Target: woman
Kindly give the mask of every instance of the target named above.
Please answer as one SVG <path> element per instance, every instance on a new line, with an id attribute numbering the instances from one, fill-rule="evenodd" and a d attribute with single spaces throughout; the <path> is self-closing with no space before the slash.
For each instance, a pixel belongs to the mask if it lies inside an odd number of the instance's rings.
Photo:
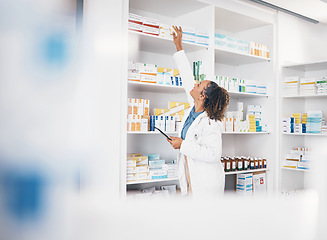
<path id="1" fill-rule="evenodd" d="M 183 121 L 183 128 L 181 132 L 181 138 L 171 136 L 172 140 L 167 139 L 174 149 L 181 149 L 178 156 L 179 172 L 179 178 L 182 195 L 186 195 L 190 191 L 194 197 L 201 197 L 209 195 L 223 195 L 225 182 L 225 177 L 224 170 L 220 161 L 222 150 L 222 141 L 221 139 L 222 125 L 221 121 L 228 106 L 229 102 L 229 95 L 227 91 L 219 86 L 214 82 L 207 80 L 202 81 L 198 85 L 193 79 L 192 70 L 188 60 L 182 47 L 182 28 L 174 26 L 175 32 L 173 34 L 174 43 L 178 52 L 174 54 L 174 58 L 177 64 L 191 108 L 185 114 Z"/>

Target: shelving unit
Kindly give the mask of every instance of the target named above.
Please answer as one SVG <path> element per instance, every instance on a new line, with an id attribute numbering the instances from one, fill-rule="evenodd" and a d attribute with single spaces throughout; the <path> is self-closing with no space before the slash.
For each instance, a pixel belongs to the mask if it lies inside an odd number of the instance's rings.
<path id="1" fill-rule="evenodd" d="M 224 34 L 228 36 L 244 40 L 258 42 L 269 46 L 271 59 L 231 51 L 214 46 L 214 75 L 233 77 L 267 83 L 267 95 L 244 93 L 238 93 L 230 92 L 230 105 L 227 111 L 236 111 L 236 102 L 243 102 L 244 108 L 244 118 L 247 110 L 247 105 L 262 105 L 263 110 L 263 114 L 266 118 L 269 128 L 269 132 L 223 132 L 223 155 L 236 156 L 241 155 L 259 157 L 266 157 L 271 171 L 266 173 L 267 181 L 267 191 L 273 192 L 275 181 L 275 169 L 277 169 L 277 150 L 275 130 L 276 126 L 275 121 L 273 121 L 273 117 L 277 110 L 274 101 L 270 96 L 274 96 L 275 92 L 275 81 L 276 75 L 273 70 L 275 65 L 274 58 L 274 32 L 275 24 L 274 20 L 264 19 L 259 16 L 245 14 L 243 10 L 239 9 L 228 9 L 216 6 L 214 9 L 215 15 L 215 32 Z M 226 190 L 234 191 L 235 183 L 235 179 L 232 173 L 226 173 Z"/>
<path id="2" fill-rule="evenodd" d="M 260 172 L 265 171 L 265 172 L 269 170 L 266 168 L 262 168 L 260 169 L 251 169 L 247 170 L 239 171 L 225 172 L 225 175 L 232 175 L 236 174 L 249 173 Z"/>
<path id="3" fill-rule="evenodd" d="M 231 51 L 224 49 L 215 48 L 215 54 L 216 62 L 219 63 L 224 64 L 237 66 L 240 65 L 256 63 L 261 62 L 268 62 L 272 59 L 268 59 L 263 57 L 247 54 Z"/>
<path id="4" fill-rule="evenodd" d="M 309 170 L 283 167 L 282 162 L 285 158 L 286 154 L 295 147 L 302 147 L 311 148 L 313 152 L 318 154 L 321 150 L 321 146 L 327 146 L 327 134 L 297 133 L 282 133 L 282 119 L 286 117 L 290 117 L 292 113 L 305 113 L 311 110 L 323 110 L 323 116 L 326 116 L 327 112 L 327 94 L 319 95 L 289 96 L 283 96 L 283 87 L 284 77 L 290 76 L 311 77 L 319 78 L 327 75 L 327 61 L 324 62 L 316 62 L 299 64 L 295 64 L 282 66 L 282 77 L 280 80 L 280 106 L 281 112 L 279 120 L 280 126 L 279 130 L 280 132 L 280 163 L 279 192 L 285 192 L 297 189 L 306 189 L 311 186 L 312 180 L 311 171 Z M 313 165 L 319 164 L 322 159 L 316 156 L 313 160 Z"/>
<path id="5" fill-rule="evenodd" d="M 304 172 L 308 172 L 311 170 L 305 169 L 291 168 L 286 167 L 282 167 L 282 169 L 287 170 L 295 171 Z"/>
<path id="6" fill-rule="evenodd" d="M 178 181 L 178 178 L 167 178 L 163 179 L 155 179 L 151 180 L 135 181 L 127 182 L 127 185 L 133 185 L 137 184 L 152 183 L 163 182 Z"/>
<path id="7" fill-rule="evenodd" d="M 127 132 L 128 134 L 135 135 L 139 134 L 154 135 L 159 135 L 162 133 L 155 131 L 150 131 L 144 132 L 136 131 L 134 132 Z M 168 135 L 174 135 L 178 134 L 178 132 L 164 132 Z"/>
<path id="8" fill-rule="evenodd" d="M 248 104 L 261 104 L 266 110 L 269 128 L 269 132 L 223 132 L 223 155 L 243 155 L 267 158 L 270 170 L 267 174 L 268 192 L 274 188 L 274 177 L 277 155 L 276 157 L 277 147 L 274 134 L 276 126 L 272 116 L 276 115 L 273 95 L 275 90 L 274 80 L 276 76 L 273 70 L 275 64 L 273 60 L 275 45 L 273 36 L 276 22 L 273 14 L 264 14 L 253 10 L 251 6 L 233 4 L 228 1 L 223 5 L 219 4 L 215 5 L 192 0 L 167 0 L 164 5 L 157 0 L 150 1 L 140 0 L 129 1 L 129 11 L 134 14 L 157 19 L 164 24 L 173 25 L 190 26 L 202 31 L 209 33 L 210 37 L 209 47 L 197 44 L 183 43 L 183 47 L 190 62 L 197 61 L 203 61 L 206 66 L 205 70 L 206 78 L 213 80 L 215 75 L 220 75 L 267 82 L 268 95 L 246 93 L 230 92 L 231 99 L 229 110 L 233 111 L 236 105 L 236 101 L 243 101 L 245 113 Z M 161 67 L 176 68 L 172 55 L 176 52 L 175 47 L 172 40 L 126 30 L 129 38 L 129 60 L 157 65 Z M 128 81 L 128 97 L 150 99 L 150 115 L 154 108 L 165 108 L 168 101 L 186 101 L 186 96 L 182 87 L 159 85 Z M 175 159 L 178 151 L 171 148 L 167 141 L 156 132 L 126 132 L 127 138 L 127 145 L 126 152 L 160 153 L 162 159 L 169 160 Z M 271 59 L 215 48 L 214 43 L 214 32 L 221 32 L 230 36 L 249 41 L 261 43 L 269 46 Z M 158 186 L 162 181 L 153 181 L 126 183 L 126 174 L 122 173 L 122 185 L 126 187 L 121 191 L 141 189 L 152 184 Z M 125 163 L 126 159 L 122 159 L 121 169 L 126 169 Z M 178 179 L 173 180 L 174 184 L 178 184 Z M 227 187 L 234 183 L 225 183 Z M 260 169 L 261 172 L 267 169 Z M 235 173 L 228 173 L 227 176 Z M 155 147 L 152 142 L 156 142 Z M 226 178 L 227 182 L 231 180 Z"/>
<path id="9" fill-rule="evenodd" d="M 140 51 L 160 54 L 173 55 L 176 51 L 174 47 L 172 47 L 173 43 L 173 41 L 169 39 L 164 38 L 147 34 L 137 32 L 129 31 L 129 38 L 136 42 L 137 43 Z M 184 48 L 186 52 L 191 52 L 205 49 L 208 47 L 203 45 L 192 43 L 184 42 L 183 44 L 183 48 Z"/>

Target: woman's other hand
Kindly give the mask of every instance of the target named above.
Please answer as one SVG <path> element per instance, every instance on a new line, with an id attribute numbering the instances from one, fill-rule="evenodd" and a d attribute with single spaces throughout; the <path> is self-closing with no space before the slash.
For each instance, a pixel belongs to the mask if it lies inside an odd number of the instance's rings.
<path id="1" fill-rule="evenodd" d="M 183 50 L 182 45 L 182 29 L 181 27 L 173 26 L 172 26 L 175 31 L 173 31 L 173 40 L 175 45 L 177 49 L 177 51 L 179 51 Z"/>
<path id="2" fill-rule="evenodd" d="M 169 136 L 172 140 L 167 139 L 167 140 L 171 145 L 174 149 L 180 149 L 183 139 L 182 138 Z"/>

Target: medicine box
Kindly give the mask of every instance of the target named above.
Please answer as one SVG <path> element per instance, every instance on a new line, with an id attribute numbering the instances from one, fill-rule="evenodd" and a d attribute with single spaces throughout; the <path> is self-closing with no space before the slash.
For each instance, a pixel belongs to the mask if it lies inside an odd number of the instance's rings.
<path id="1" fill-rule="evenodd" d="M 158 169 L 162 168 L 162 165 L 165 164 L 165 160 L 159 159 L 155 159 L 157 160 L 149 160 L 149 167 L 152 169 Z"/>

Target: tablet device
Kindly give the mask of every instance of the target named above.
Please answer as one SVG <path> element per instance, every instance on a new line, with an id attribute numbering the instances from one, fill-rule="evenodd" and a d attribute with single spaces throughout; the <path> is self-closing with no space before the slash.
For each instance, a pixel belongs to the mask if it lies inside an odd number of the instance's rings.
<path id="1" fill-rule="evenodd" d="M 159 128 L 155 127 L 154 128 L 156 129 L 167 138 L 170 140 L 174 140 L 172 139 L 161 130 Z"/>

